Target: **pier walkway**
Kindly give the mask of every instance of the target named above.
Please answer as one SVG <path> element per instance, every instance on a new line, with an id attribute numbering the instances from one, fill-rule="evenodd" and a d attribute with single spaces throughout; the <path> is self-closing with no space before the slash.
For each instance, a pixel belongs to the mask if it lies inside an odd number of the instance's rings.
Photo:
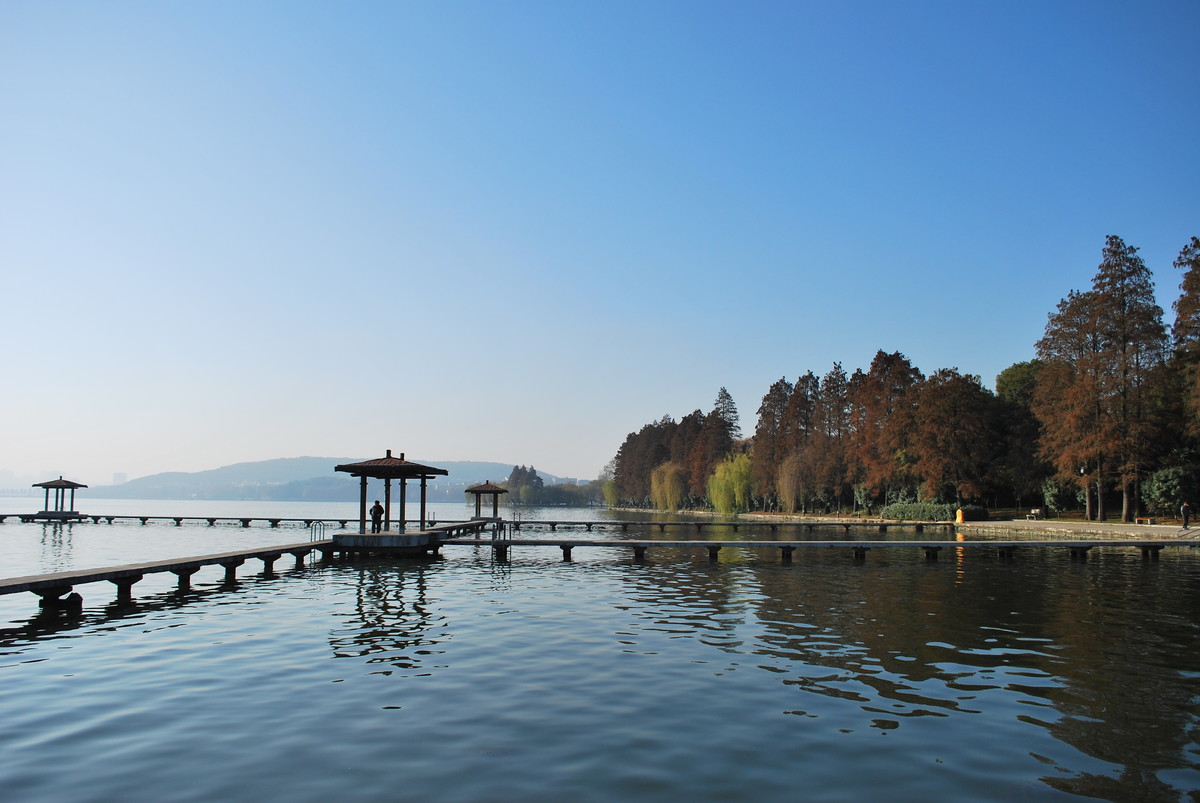
<path id="1" fill-rule="evenodd" d="M 188 588 L 191 576 L 205 566 L 219 565 L 225 568 L 225 582 L 235 582 L 237 569 L 250 559 L 263 561 L 263 575 L 271 575 L 276 561 L 290 553 L 300 566 L 311 552 L 320 552 L 324 558 L 340 553 L 409 555 L 437 553 L 442 546 L 489 548 L 497 560 L 508 561 L 512 548 L 559 548 L 563 561 L 571 561 L 574 548 L 591 547 L 632 550 L 634 561 L 644 561 L 649 549 L 680 548 L 706 551 L 710 561 L 718 561 L 721 549 L 777 549 L 781 563 L 790 564 L 797 549 L 836 549 L 848 552 L 855 561 L 863 561 L 871 549 L 921 549 L 927 561 L 937 561 L 942 550 L 991 550 L 1003 560 L 1013 559 L 1017 551 L 1036 548 L 1067 549 L 1072 560 L 1085 561 L 1092 549 L 1139 549 L 1143 560 L 1157 561 L 1163 548 L 1200 548 L 1200 529 L 1183 530 L 1172 525 L 1140 525 L 1088 522 L 979 522 L 962 525 L 935 524 L 958 532 L 960 539 L 972 531 L 985 536 L 980 540 L 650 540 L 511 537 L 517 523 L 495 519 L 479 519 L 463 522 L 448 522 L 419 531 L 370 534 L 338 533 L 329 539 L 312 537 L 309 541 L 206 555 L 108 567 L 0 579 L 0 595 L 28 592 L 41 596 L 43 607 L 78 608 L 83 599 L 73 591 L 74 586 L 107 581 L 117 586 L 118 600 L 129 600 L 133 585 L 148 574 L 170 572 L 178 576 L 180 588 Z M 670 526 L 722 525 L 752 527 L 810 526 L 804 522 L 723 522 L 523 521 L 521 527 L 593 527 Z M 887 527 L 927 527 L 932 524 L 872 523 L 858 525 L 883 530 Z M 992 534 L 1017 532 L 1027 536 L 1019 539 L 997 539 Z M 315 535 L 323 530 L 318 526 L 310 528 Z M 321 521 L 293 519 L 313 524 Z M 853 523 L 834 522 L 842 527 Z"/>
<path id="2" fill-rule="evenodd" d="M 1120 539 L 1019 540 L 940 541 L 900 540 L 717 541 L 701 540 L 634 540 L 536 539 L 499 538 L 488 541 L 477 538 L 459 538 L 444 541 L 443 546 L 490 546 L 499 560 L 506 560 L 512 547 L 556 547 L 561 548 L 564 562 L 572 559 L 572 550 L 578 547 L 624 548 L 633 550 L 635 561 L 644 560 L 648 549 L 669 547 L 705 549 L 711 561 L 717 562 L 721 548 L 764 549 L 779 549 L 781 563 L 790 564 L 797 549 L 827 548 L 847 550 L 857 560 L 863 560 L 871 549 L 917 548 L 923 550 L 927 561 L 936 561 L 942 549 L 960 548 L 993 550 L 1003 559 L 1012 559 L 1019 548 L 1060 548 L 1068 550 L 1072 560 L 1086 560 L 1089 550 L 1098 547 L 1138 548 L 1145 560 L 1157 560 L 1162 549 L 1169 547 L 1198 547 L 1200 542 L 1181 539 Z"/>
<path id="3" fill-rule="evenodd" d="M 0 594 L 31 592 L 41 596 L 44 605 L 68 606 L 81 603 L 82 598 L 72 592 L 73 586 L 109 580 L 117 586 L 119 599 L 129 599 L 132 586 L 147 574 L 169 572 L 177 574 L 181 589 L 189 586 L 191 576 L 204 566 L 219 565 L 226 569 L 226 583 L 236 580 L 236 569 L 251 559 L 262 560 L 264 574 L 271 574 L 275 562 L 285 554 L 292 554 L 300 565 L 312 551 L 331 552 L 334 548 L 333 540 L 321 540 L 183 558 L 115 566 L 97 569 L 68 571 L 6 579 L 0 579 Z"/>

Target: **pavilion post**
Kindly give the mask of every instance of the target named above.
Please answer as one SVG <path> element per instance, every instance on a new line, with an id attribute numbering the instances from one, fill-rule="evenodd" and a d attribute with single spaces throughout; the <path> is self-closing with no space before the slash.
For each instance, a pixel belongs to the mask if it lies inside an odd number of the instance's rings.
<path id="1" fill-rule="evenodd" d="M 400 497 L 399 532 L 406 532 L 406 492 L 407 478 L 401 478 Z"/>
<path id="2" fill-rule="evenodd" d="M 426 524 L 426 513 L 427 477 L 421 475 L 420 482 L 420 529 L 424 531 Z"/>
<path id="3" fill-rule="evenodd" d="M 361 477 L 360 488 L 360 525 L 359 534 L 366 534 L 367 502 L 367 487 L 368 481 L 365 475 Z"/>
<path id="4" fill-rule="evenodd" d="M 50 489 L 47 487 L 45 490 L 45 494 L 44 501 L 43 510 L 48 511 L 50 510 L 49 503 L 49 493 Z"/>
<path id="5" fill-rule="evenodd" d="M 391 478 L 385 478 L 385 501 L 384 505 L 385 511 L 384 526 L 383 528 L 384 532 L 390 531 L 390 516 L 391 494 Z"/>

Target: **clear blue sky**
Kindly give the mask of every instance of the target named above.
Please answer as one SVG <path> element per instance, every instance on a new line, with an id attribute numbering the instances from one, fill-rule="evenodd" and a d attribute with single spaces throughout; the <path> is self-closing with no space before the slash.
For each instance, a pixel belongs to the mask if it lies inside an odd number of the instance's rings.
<path id="1" fill-rule="evenodd" d="M 377 456 L 387 448 L 427 461 L 473 459 L 532 465 L 558 475 L 594 477 L 630 432 L 659 417 L 710 409 L 719 387 L 728 387 L 750 432 L 763 394 L 778 377 L 866 367 L 877 349 L 904 352 L 923 372 L 954 366 L 993 385 L 997 372 L 1032 355 L 1048 314 L 1068 291 L 1089 286 L 1108 233 L 1142 249 L 1168 315 L 1180 281 L 1171 261 L 1200 226 L 1200 2 L 631 2 L 180 2 L 0 2 L 0 269 L 3 273 L 0 471 L 58 475 L 89 483 L 284 456 Z"/>

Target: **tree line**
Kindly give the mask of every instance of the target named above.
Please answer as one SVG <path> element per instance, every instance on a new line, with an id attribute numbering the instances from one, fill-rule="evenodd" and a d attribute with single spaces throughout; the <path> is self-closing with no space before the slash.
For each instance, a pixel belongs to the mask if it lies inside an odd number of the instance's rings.
<path id="1" fill-rule="evenodd" d="M 742 439 L 733 398 L 721 387 L 711 413 L 697 410 L 678 421 L 666 416 L 628 435 L 603 475 L 605 498 L 612 505 L 661 509 L 774 510 L 785 512 L 870 511 L 893 503 L 932 502 L 993 507 L 1043 506 L 1058 510 L 1081 508 L 1088 519 L 1104 519 L 1119 505 L 1121 519 L 1129 521 L 1148 508 L 1159 513 L 1196 498 L 1200 448 L 1200 240 L 1193 236 L 1173 264 L 1183 274 L 1170 328 L 1155 298 L 1153 278 L 1137 250 L 1116 236 L 1108 236 L 1090 290 L 1070 292 L 1049 315 L 1043 336 L 1035 345 L 1036 358 L 1007 367 L 997 378 L 994 392 L 976 376 L 945 367 L 926 376 L 901 353 L 877 351 L 868 368 L 848 374 L 839 361 L 821 377 L 809 371 L 792 381 L 784 376 L 770 386 L 759 405 L 754 433 Z"/>

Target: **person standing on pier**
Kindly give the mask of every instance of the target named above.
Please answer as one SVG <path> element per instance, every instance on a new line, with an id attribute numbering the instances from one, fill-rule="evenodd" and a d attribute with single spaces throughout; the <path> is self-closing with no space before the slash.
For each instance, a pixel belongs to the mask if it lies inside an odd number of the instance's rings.
<path id="1" fill-rule="evenodd" d="M 1183 529 L 1189 529 L 1189 522 L 1192 509 L 1189 503 L 1185 501 L 1181 507 L 1180 511 L 1183 523 Z"/>
<path id="2" fill-rule="evenodd" d="M 384 513 L 384 509 L 377 499 L 370 511 L 372 522 L 372 533 L 381 533 L 382 521 Z"/>

